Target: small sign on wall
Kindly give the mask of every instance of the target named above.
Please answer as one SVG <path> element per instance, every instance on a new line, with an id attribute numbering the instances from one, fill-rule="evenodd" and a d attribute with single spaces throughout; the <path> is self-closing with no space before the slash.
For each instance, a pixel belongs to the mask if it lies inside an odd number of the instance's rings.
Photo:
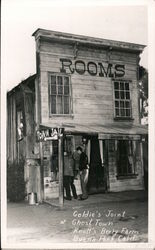
<path id="1" fill-rule="evenodd" d="M 37 130 L 37 141 L 47 141 L 54 140 L 58 140 L 59 137 L 63 136 L 64 130 L 64 128 L 47 128 L 49 129 L 45 129 Z"/>

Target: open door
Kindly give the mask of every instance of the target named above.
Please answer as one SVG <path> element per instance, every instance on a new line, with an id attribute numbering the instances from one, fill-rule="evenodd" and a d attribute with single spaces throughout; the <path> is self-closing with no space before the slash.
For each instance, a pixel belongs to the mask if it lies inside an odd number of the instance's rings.
<path id="1" fill-rule="evenodd" d="M 103 163 L 102 160 L 104 161 L 104 159 L 101 160 L 101 158 L 100 147 L 98 138 L 94 136 L 94 137 L 91 138 L 91 142 L 90 159 L 90 166 L 89 173 L 88 186 L 88 190 L 89 194 L 105 192 L 107 188 L 107 185 L 105 175 L 105 168 Z M 103 158 L 105 156 L 104 152 L 103 154 Z M 102 148 L 103 151 L 105 149 L 103 148 Z M 104 143 L 103 146 L 104 147 Z"/>

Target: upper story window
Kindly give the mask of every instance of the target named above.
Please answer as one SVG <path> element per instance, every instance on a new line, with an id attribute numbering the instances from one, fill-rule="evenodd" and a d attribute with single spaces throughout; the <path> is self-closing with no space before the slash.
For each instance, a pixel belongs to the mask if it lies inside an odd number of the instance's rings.
<path id="1" fill-rule="evenodd" d="M 115 117 L 118 118 L 131 118 L 132 116 L 130 93 L 130 89 L 129 82 L 127 81 L 114 81 L 114 89 L 115 113 Z"/>
<path id="2" fill-rule="evenodd" d="M 49 79 L 50 89 L 50 114 L 70 114 L 71 112 L 71 92 L 70 77 L 66 75 L 62 75 L 52 74 Z"/>

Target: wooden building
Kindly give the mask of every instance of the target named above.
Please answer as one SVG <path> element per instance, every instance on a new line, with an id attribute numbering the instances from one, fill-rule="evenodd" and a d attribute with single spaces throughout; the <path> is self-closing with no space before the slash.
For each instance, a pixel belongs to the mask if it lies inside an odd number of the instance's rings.
<path id="1" fill-rule="evenodd" d="M 34 33 L 36 44 L 36 74 L 26 79 L 8 93 L 8 160 L 13 161 L 24 157 L 25 161 L 25 176 L 27 193 L 32 192 L 37 192 L 38 202 L 48 198 L 58 197 L 63 204 L 63 151 L 73 150 L 81 144 L 88 155 L 90 168 L 89 173 L 88 189 L 90 193 L 132 190 L 139 190 L 144 188 L 144 177 L 143 144 L 145 144 L 147 136 L 147 127 L 140 124 L 139 110 L 138 73 L 140 54 L 143 50 L 145 46 L 136 44 L 102 39 L 58 32 L 48 30 L 38 29 Z M 80 188 L 78 180 L 76 180 L 77 188 Z"/>

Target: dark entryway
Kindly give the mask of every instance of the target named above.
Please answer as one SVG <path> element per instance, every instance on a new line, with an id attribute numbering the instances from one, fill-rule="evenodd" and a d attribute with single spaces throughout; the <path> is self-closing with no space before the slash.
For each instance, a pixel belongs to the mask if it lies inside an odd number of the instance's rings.
<path id="1" fill-rule="evenodd" d="M 99 141 L 97 137 L 92 137 L 91 139 L 91 143 L 90 160 L 89 178 L 88 181 L 88 190 L 89 194 L 96 193 L 104 192 L 106 190 L 105 173 L 104 166 L 102 166 L 100 151 Z"/>

